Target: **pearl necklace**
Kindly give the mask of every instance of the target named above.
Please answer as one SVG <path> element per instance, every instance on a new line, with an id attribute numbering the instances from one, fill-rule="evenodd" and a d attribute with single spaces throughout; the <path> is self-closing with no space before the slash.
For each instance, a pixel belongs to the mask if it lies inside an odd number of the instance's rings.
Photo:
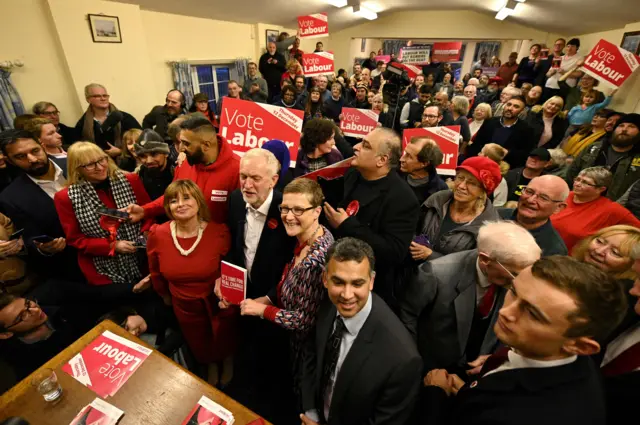
<path id="1" fill-rule="evenodd" d="M 170 224 L 171 234 L 175 248 L 184 256 L 189 256 L 196 248 L 200 242 L 202 238 L 204 230 L 201 224 L 199 227 L 196 240 L 192 246 L 187 250 L 183 249 L 180 245 L 177 239 L 176 223 L 173 220 Z"/>

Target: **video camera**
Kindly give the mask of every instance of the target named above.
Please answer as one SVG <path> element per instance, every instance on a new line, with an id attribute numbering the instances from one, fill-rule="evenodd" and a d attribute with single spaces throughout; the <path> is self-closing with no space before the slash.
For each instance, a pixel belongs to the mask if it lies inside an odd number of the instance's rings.
<path id="1" fill-rule="evenodd" d="M 398 63 L 390 62 L 387 66 L 387 70 L 384 72 L 383 77 L 386 81 L 386 82 L 383 88 L 383 95 L 385 99 L 385 103 L 391 104 L 395 104 L 394 100 L 398 99 L 403 90 L 412 84 L 405 69 Z"/>

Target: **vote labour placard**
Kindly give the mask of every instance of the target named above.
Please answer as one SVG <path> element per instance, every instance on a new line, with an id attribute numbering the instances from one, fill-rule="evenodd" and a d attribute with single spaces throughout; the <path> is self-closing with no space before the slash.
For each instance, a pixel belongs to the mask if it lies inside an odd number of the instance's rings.
<path id="1" fill-rule="evenodd" d="M 300 39 L 305 38 L 309 39 L 312 38 L 325 37 L 329 35 L 327 13 L 319 13 L 298 17 L 298 33 L 297 35 Z"/>
<path id="2" fill-rule="evenodd" d="M 223 297 L 227 302 L 238 305 L 246 298 L 247 269 L 239 267 L 225 261 L 221 261 L 221 292 Z"/>
<path id="3" fill-rule="evenodd" d="M 586 73 L 603 82 L 610 88 L 619 88 L 624 82 L 639 66 L 639 58 L 632 53 L 605 40 L 601 39 L 585 59 L 582 68 Z"/>
<path id="4" fill-rule="evenodd" d="M 99 396 L 103 398 L 114 395 L 121 388 L 153 351 L 127 339 L 114 334 L 110 331 L 106 331 L 96 338 L 62 367 L 63 371 L 72 376 L 81 383 L 92 390 Z"/>
<path id="5" fill-rule="evenodd" d="M 333 52 L 327 52 L 316 52 L 303 55 L 302 59 L 303 73 L 306 77 L 310 77 L 328 74 L 332 74 L 334 71 L 334 57 Z"/>
<path id="6" fill-rule="evenodd" d="M 433 44 L 432 61 L 443 62 L 460 61 L 460 54 L 462 47 L 462 42 L 437 42 Z"/>
<path id="7" fill-rule="evenodd" d="M 443 153 L 443 163 L 437 167 L 437 173 L 444 175 L 455 175 L 455 170 L 457 166 L 459 152 L 460 126 L 445 126 L 441 127 L 421 128 L 403 130 L 403 150 L 412 139 L 419 138 L 428 138 L 434 140 L 438 145 Z"/>
<path id="8" fill-rule="evenodd" d="M 377 127 L 378 121 L 378 114 L 371 110 L 351 108 L 342 108 L 342 119 L 340 122 L 340 128 L 346 136 L 361 138 L 367 135 Z"/>
<path id="9" fill-rule="evenodd" d="M 220 133 L 231 145 L 234 152 L 241 156 L 250 149 L 259 148 L 267 141 L 275 139 L 283 141 L 289 149 L 291 159 L 291 167 L 295 167 L 295 161 L 297 157 L 303 121 L 303 111 L 248 101 L 225 97 L 222 104 Z"/>

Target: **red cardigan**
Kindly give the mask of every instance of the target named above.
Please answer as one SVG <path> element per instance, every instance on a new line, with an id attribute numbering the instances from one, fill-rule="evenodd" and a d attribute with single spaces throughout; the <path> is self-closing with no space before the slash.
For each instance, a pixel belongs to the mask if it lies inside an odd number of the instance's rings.
<path id="1" fill-rule="evenodd" d="M 106 285 L 112 283 L 111 279 L 97 272 L 93 262 L 93 256 L 108 256 L 112 248 L 107 238 L 86 237 L 81 230 L 68 194 L 68 187 L 56 193 L 54 203 L 62 226 L 66 236 L 66 243 L 78 250 L 78 263 L 89 284 L 96 285 Z M 138 204 L 144 204 L 150 202 L 150 198 L 137 174 L 130 173 L 125 175 L 131 185 Z M 101 202 L 108 208 L 117 208 L 111 193 L 103 190 L 96 190 L 97 194 Z M 154 221 L 147 219 L 142 224 L 141 232 L 149 231 Z"/>

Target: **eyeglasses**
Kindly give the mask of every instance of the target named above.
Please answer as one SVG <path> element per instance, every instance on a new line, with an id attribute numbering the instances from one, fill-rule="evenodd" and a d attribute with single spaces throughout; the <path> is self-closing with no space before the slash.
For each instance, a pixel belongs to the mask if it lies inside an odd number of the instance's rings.
<path id="1" fill-rule="evenodd" d="M 19 313 L 14 321 L 8 326 L 4 327 L 4 329 L 8 329 L 14 327 L 28 319 L 30 315 L 35 314 L 30 310 L 39 307 L 36 299 L 25 298 L 25 305 L 23 310 Z"/>
<path id="2" fill-rule="evenodd" d="M 423 118 L 430 119 L 436 119 L 440 116 L 434 115 L 423 115 Z"/>
<path id="3" fill-rule="evenodd" d="M 97 94 L 95 95 L 91 95 L 88 97 L 93 98 L 109 99 L 110 97 L 110 95 L 106 94 Z"/>
<path id="4" fill-rule="evenodd" d="M 315 207 L 311 207 L 305 208 L 295 207 L 291 208 L 282 206 L 281 205 L 277 207 L 281 213 L 281 214 L 286 215 L 291 211 L 293 215 L 298 217 L 303 215 L 305 212 L 317 208 Z"/>
<path id="5" fill-rule="evenodd" d="M 496 259 L 491 259 L 494 261 L 510 276 L 511 282 L 509 283 L 513 284 L 513 282 L 517 276 L 517 272 L 516 274 L 513 273 L 509 270 Z"/>
<path id="6" fill-rule="evenodd" d="M 79 168 L 83 168 L 88 171 L 92 171 L 96 170 L 97 166 L 99 165 L 102 167 L 106 166 L 107 162 L 107 157 L 102 157 L 96 161 L 83 165 L 79 166 Z"/>
<path id="7" fill-rule="evenodd" d="M 561 203 L 565 201 L 561 200 L 554 200 L 549 197 L 549 196 L 542 194 L 537 193 L 536 191 L 527 187 L 525 187 L 522 191 L 522 195 L 531 198 L 529 197 L 537 196 L 538 199 L 546 203 L 551 203 L 549 202 L 557 203 Z"/>
<path id="8" fill-rule="evenodd" d="M 473 187 L 480 188 L 481 186 L 478 182 L 471 179 L 465 178 L 465 177 L 461 175 L 457 175 L 454 180 L 454 183 L 460 184 L 464 182 L 468 186 Z"/>
<path id="9" fill-rule="evenodd" d="M 56 110 L 54 111 L 46 111 L 41 114 L 43 115 L 52 116 L 59 115 L 60 113 L 60 111 Z"/>
<path id="10" fill-rule="evenodd" d="M 574 184 L 577 183 L 584 185 L 587 185 L 593 187 L 601 187 L 598 185 L 590 183 L 583 179 L 579 177 L 575 177 L 577 178 L 574 178 Z"/>

